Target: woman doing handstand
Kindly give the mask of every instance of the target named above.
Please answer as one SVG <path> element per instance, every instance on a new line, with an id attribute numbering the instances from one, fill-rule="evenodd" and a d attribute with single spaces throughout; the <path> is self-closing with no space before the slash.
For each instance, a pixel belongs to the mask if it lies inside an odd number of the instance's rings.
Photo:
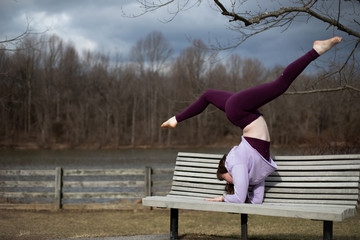
<path id="1" fill-rule="evenodd" d="M 226 180 L 228 184 L 234 184 L 234 194 L 230 194 L 212 199 L 206 199 L 210 201 L 219 201 L 243 203 L 246 202 L 257 204 L 261 204 L 263 201 L 265 185 L 265 178 L 278 168 L 270 156 L 270 136 L 267 125 L 263 116 L 257 109 L 276 98 L 285 92 L 300 73 L 315 59 L 329 50 L 341 41 L 342 37 L 334 37 L 330 39 L 322 41 L 315 41 L 311 50 L 301 57 L 286 67 L 282 74 L 275 81 L 259 85 L 246 90 L 235 93 L 218 90 L 208 90 L 197 100 L 181 113 L 169 119 L 160 126 L 163 128 L 174 128 L 178 123 L 201 113 L 210 103 L 226 113 L 227 118 L 235 125 L 239 127 L 243 130 L 242 142 L 237 146 L 233 147 L 227 155 L 220 161 L 217 176 L 219 180 Z M 249 184 L 253 189 L 253 193 L 249 195 L 248 190 Z"/>

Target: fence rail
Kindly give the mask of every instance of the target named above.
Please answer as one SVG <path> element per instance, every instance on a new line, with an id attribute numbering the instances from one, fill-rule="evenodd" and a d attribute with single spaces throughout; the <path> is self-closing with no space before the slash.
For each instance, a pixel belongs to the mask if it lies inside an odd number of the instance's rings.
<path id="1" fill-rule="evenodd" d="M 54 170 L 0 170 L 0 202 L 5 203 L 53 203 L 56 209 L 62 208 L 62 204 L 99 202 L 104 203 L 118 201 L 121 199 L 136 199 L 155 194 L 158 195 L 165 195 L 170 191 L 173 169 L 154 169 L 147 167 L 144 169 L 64 169 L 59 167 Z"/>

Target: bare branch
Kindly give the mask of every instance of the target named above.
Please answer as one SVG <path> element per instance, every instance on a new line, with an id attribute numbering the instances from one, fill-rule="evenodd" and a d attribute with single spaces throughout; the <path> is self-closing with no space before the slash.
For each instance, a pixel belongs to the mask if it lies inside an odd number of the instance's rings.
<path id="1" fill-rule="evenodd" d="M 28 23 L 26 28 L 24 32 L 17 36 L 12 38 L 5 38 L 4 40 L 0 40 L 0 51 L 3 50 L 10 50 L 7 47 L 7 45 L 15 45 L 19 42 L 26 38 L 31 32 L 30 25 L 30 23 Z"/>
<path id="2" fill-rule="evenodd" d="M 338 88 L 321 89 L 309 90 L 305 91 L 287 92 L 283 94 L 288 95 L 301 95 L 308 94 L 321 93 L 334 92 L 338 91 L 342 91 L 346 89 L 354 90 L 355 91 L 360 92 L 360 89 L 352 86 L 350 85 L 344 85 L 346 86 L 336 87 Z"/>
<path id="3" fill-rule="evenodd" d="M 277 18 L 285 14 L 304 13 L 316 18 L 324 22 L 328 23 L 332 26 L 337 27 L 341 31 L 348 33 L 350 35 L 360 38 L 360 33 L 352 29 L 345 26 L 339 22 L 339 18 L 337 19 L 333 19 L 326 16 L 320 14 L 312 10 L 311 7 L 317 2 L 315 1 L 311 4 L 312 0 L 300 7 L 281 7 L 279 10 L 270 12 L 261 13 L 254 17 L 248 18 L 248 19 L 233 12 L 229 12 L 219 0 L 213 0 L 216 4 L 221 10 L 223 15 L 228 16 L 232 18 L 229 22 L 238 21 L 243 22 L 246 27 L 251 25 L 258 24 L 268 19 Z"/>
<path id="4" fill-rule="evenodd" d="M 248 26 L 254 23 L 250 21 L 245 18 L 238 15 L 232 12 L 229 12 L 224 6 L 224 5 L 217 0 L 214 0 L 214 1 L 218 6 L 221 10 L 223 15 L 232 17 L 233 19 L 228 21 L 240 21 L 244 22 L 245 26 Z"/>
<path id="5" fill-rule="evenodd" d="M 318 82 L 328 78 L 336 74 L 340 74 L 341 77 L 341 72 L 344 70 L 351 58 L 354 54 L 356 50 L 360 43 L 360 38 L 356 43 L 354 47 L 347 58 L 344 63 L 340 68 L 335 71 L 325 74 L 320 78 L 319 78 Z M 353 89 L 354 90 L 357 88 Z"/>
<path id="6" fill-rule="evenodd" d="M 0 41 L 0 44 L 4 44 L 12 42 L 19 41 L 25 38 L 29 33 L 30 32 L 28 28 L 23 33 L 13 38 L 7 39 Z"/>
<path id="7" fill-rule="evenodd" d="M 299 12 L 305 12 L 314 17 L 324 22 L 326 22 L 335 27 L 337 27 L 338 30 L 342 31 L 358 38 L 360 38 L 360 32 L 354 31 L 354 30 L 343 25 L 337 20 L 329 18 L 325 16 L 321 15 L 316 12 L 311 10 L 312 9 L 308 9 L 304 11 L 301 11 L 299 8 Z"/>
<path id="8" fill-rule="evenodd" d="M 15 49 L 19 43 L 28 37 L 29 35 L 42 34 L 46 33 L 49 30 L 47 29 L 42 32 L 35 32 L 31 29 L 30 24 L 31 26 L 31 22 L 28 18 L 27 26 L 24 32 L 20 34 L 19 35 L 8 39 L 8 38 L 3 39 L 5 40 L 0 40 L 0 51 L 15 51 Z M 13 46 L 13 48 L 9 48 L 8 45 Z"/>
<path id="9" fill-rule="evenodd" d="M 195 6 L 200 4 L 203 0 L 196 0 L 195 3 L 190 4 L 190 0 L 183 1 L 179 1 L 176 5 L 175 10 L 170 10 L 170 5 L 174 3 L 175 1 L 176 0 L 158 1 L 159 2 L 144 0 L 137 0 L 142 10 L 142 12 L 136 14 L 130 15 L 126 14 L 124 10 L 122 10 L 122 15 L 126 17 L 136 18 L 141 16 L 144 15 L 149 12 L 153 12 L 161 8 L 167 7 L 170 15 L 171 15 L 169 19 L 164 20 L 160 20 L 160 21 L 165 22 L 171 22 L 181 11 L 185 11 Z"/>

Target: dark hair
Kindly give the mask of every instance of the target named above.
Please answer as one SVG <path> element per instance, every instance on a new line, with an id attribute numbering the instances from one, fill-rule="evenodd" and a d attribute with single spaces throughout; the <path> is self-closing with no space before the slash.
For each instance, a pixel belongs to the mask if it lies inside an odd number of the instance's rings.
<path id="1" fill-rule="evenodd" d="M 220 180 L 224 180 L 222 176 L 224 174 L 228 172 L 225 166 L 225 162 L 226 160 L 227 154 L 225 154 L 220 161 L 218 167 L 217 171 L 216 175 L 217 173 L 217 178 Z"/>
<path id="2" fill-rule="evenodd" d="M 227 183 L 225 187 L 225 190 L 227 194 L 234 194 L 235 190 L 234 192 L 234 184 Z"/>
<path id="3" fill-rule="evenodd" d="M 226 160 L 227 154 L 225 154 L 220 161 L 218 166 L 217 173 L 217 178 L 222 181 L 223 180 L 224 180 L 222 176 L 223 174 L 228 173 L 228 171 L 225 166 L 225 162 Z M 234 194 L 234 185 L 229 183 L 227 183 L 225 187 L 225 190 L 227 194 Z"/>

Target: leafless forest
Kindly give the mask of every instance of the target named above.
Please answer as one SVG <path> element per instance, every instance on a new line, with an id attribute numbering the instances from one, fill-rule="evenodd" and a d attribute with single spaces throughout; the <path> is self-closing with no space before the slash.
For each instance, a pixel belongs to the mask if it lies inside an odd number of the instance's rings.
<path id="1" fill-rule="evenodd" d="M 182 123 L 174 130 L 161 130 L 160 124 L 183 109 L 208 89 L 219 89 L 231 91 L 238 91 L 265 82 L 274 80 L 283 71 L 283 66 L 266 69 L 258 59 L 246 59 L 234 54 L 225 61 L 220 61 L 215 52 L 208 50 L 203 42 L 196 40 L 175 57 L 167 40 L 160 32 L 153 32 L 135 43 L 129 56 L 110 57 L 103 54 L 91 52 L 78 53 L 72 44 L 66 43 L 56 36 L 42 35 L 28 35 L 13 50 L 0 50 L 0 140 L 3 147 L 13 147 L 22 142 L 32 142 L 43 148 L 48 148 L 55 144 L 61 144 L 71 147 L 89 146 L 94 147 L 150 146 L 207 145 L 222 146 L 240 141 L 241 130 L 231 125 L 224 113 L 211 106 L 201 115 Z M 273 144 L 282 145 L 306 144 L 359 146 L 360 112 L 359 91 L 347 90 L 307 94 L 283 95 L 260 110 L 268 121 Z M 289 92 L 313 88 L 328 89 L 338 85 L 344 78 L 354 87 L 360 88 L 359 71 L 353 71 L 357 66 L 351 60 L 340 73 L 322 77 L 338 67 L 335 63 L 327 64 L 325 69 L 320 69 L 314 74 L 302 74 L 295 82 Z"/>

